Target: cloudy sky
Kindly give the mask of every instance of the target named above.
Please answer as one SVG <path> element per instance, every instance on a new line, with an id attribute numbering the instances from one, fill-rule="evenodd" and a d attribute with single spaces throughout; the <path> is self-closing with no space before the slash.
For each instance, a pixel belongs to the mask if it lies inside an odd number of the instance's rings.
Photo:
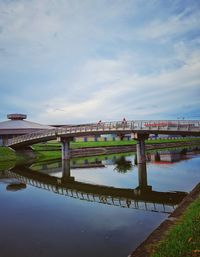
<path id="1" fill-rule="evenodd" d="M 200 0 L 27 0 L 0 0 L 0 120 L 5 120 L 6 113 L 27 113 L 29 120 L 49 124 L 60 124 L 102 121 L 128 119 L 175 119 L 179 118 L 192 119 L 200 119 Z"/>

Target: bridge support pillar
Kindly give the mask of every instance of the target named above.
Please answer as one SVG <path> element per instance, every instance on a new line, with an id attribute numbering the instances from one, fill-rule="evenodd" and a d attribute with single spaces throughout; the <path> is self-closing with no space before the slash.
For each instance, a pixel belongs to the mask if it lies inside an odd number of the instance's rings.
<path id="1" fill-rule="evenodd" d="M 62 146 L 62 160 L 66 160 L 70 158 L 70 141 L 66 140 L 62 140 L 61 142 Z"/>
<path id="2" fill-rule="evenodd" d="M 118 136 L 120 139 L 120 141 L 123 141 L 124 139 L 124 134 L 118 134 Z"/>
<path id="3" fill-rule="evenodd" d="M 136 147 L 137 155 L 137 163 L 140 164 L 146 163 L 145 148 L 145 140 L 148 139 L 149 135 L 147 134 L 134 133 L 132 136 L 133 139 L 137 141 Z"/>
<path id="4" fill-rule="evenodd" d="M 70 153 L 70 142 L 72 139 L 73 138 L 60 137 L 56 139 L 58 140 L 57 141 L 61 142 L 62 148 L 62 160 L 66 160 L 70 158 L 71 154 Z"/>

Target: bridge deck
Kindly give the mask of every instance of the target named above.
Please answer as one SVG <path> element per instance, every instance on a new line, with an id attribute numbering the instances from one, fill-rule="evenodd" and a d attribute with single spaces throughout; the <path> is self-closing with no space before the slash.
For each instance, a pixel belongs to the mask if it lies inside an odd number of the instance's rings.
<path id="1" fill-rule="evenodd" d="M 72 126 L 64 128 L 58 128 L 47 130 L 37 132 L 28 134 L 10 139 L 7 145 L 8 146 L 14 149 L 30 145 L 36 143 L 52 140 L 58 137 L 66 137 L 70 138 L 77 137 L 92 135 L 113 134 L 117 134 L 122 135 L 135 133 L 146 134 L 164 134 L 179 135 L 186 136 L 184 135 L 196 136 L 200 136 L 200 121 L 196 120 L 170 121 L 149 121 L 142 121 L 110 122 L 103 122 L 99 124 L 90 124 L 86 125 Z"/>

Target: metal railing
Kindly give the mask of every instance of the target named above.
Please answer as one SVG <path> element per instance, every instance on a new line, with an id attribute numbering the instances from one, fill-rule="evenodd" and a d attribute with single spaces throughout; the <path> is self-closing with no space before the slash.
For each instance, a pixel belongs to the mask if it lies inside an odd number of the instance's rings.
<path id="1" fill-rule="evenodd" d="M 58 128 L 38 131 L 38 132 L 31 133 L 9 139 L 7 146 L 11 146 L 16 144 L 37 139 L 51 138 L 55 138 L 64 135 L 68 136 L 72 135 L 73 136 L 77 136 L 87 134 L 90 132 L 93 133 L 101 133 L 101 132 L 105 134 L 106 132 L 111 133 L 116 133 L 120 131 L 130 133 L 136 131 L 144 131 L 148 133 L 155 132 L 162 132 L 166 131 L 166 133 L 175 131 L 178 132 L 196 132 L 200 133 L 200 120 L 136 120 L 134 121 L 123 121 L 105 122 L 101 122 L 94 124 L 95 123 L 84 125 Z"/>

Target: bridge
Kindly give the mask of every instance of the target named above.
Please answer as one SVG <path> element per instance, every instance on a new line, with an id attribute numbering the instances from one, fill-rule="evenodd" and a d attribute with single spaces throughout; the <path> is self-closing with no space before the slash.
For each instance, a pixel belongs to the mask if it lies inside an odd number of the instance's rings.
<path id="1" fill-rule="evenodd" d="M 127 134 L 131 134 L 132 138 L 137 141 L 136 147 L 137 151 L 137 159 L 138 163 L 145 163 L 145 140 L 149 138 L 149 134 L 166 134 L 171 135 L 194 136 L 200 136 L 200 120 L 155 120 L 151 121 L 147 120 L 145 121 L 129 121 L 103 122 L 96 124 L 92 124 L 73 126 L 45 130 L 33 133 L 28 134 L 10 139 L 7 145 L 15 150 L 26 147 L 33 144 L 47 141 L 56 139 L 61 142 L 62 146 L 62 159 L 66 159 L 70 158 L 70 141 L 77 137 L 92 135 L 96 136 L 106 134 L 116 134 L 123 138 Z"/>
<path id="2" fill-rule="evenodd" d="M 185 192 L 161 192 L 153 191 L 151 186 L 147 185 L 147 178 L 146 165 L 138 165 L 139 185 L 137 188 L 133 189 L 119 188 L 101 185 L 95 185 L 76 181 L 70 174 L 70 165 L 69 161 L 64 161 L 62 168 L 62 178 L 60 178 L 34 171 L 29 168 L 20 167 L 20 166 L 14 168 L 0 173 L 0 177 L 15 178 L 20 182 L 26 184 L 62 195 L 91 202 L 97 202 L 103 204 L 112 205 L 127 208 L 139 209 L 149 211 L 167 213 L 171 213 L 179 202 L 188 194 Z"/>

